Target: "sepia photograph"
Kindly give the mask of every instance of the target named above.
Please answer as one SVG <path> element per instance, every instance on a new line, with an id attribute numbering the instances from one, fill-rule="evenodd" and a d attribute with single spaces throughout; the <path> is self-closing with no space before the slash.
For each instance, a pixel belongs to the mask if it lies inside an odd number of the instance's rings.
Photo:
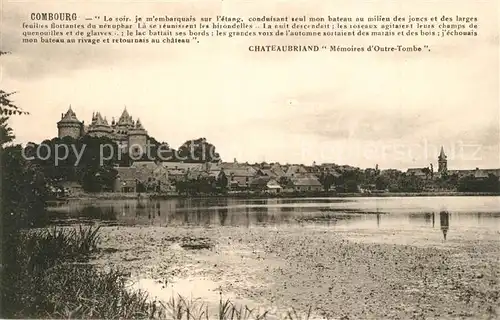
<path id="1" fill-rule="evenodd" d="M 500 197 L 499 2 L 490 0 L 381 1 L 173 0 L 0 0 L 0 216 L 1 252 L 0 319 L 63 319 L 270 320 L 399 319 L 500 319 Z"/>

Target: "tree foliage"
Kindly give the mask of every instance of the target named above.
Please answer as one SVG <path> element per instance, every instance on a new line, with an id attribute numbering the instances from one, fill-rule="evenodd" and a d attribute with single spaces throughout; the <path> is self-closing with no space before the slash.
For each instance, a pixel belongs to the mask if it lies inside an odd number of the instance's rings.
<path id="1" fill-rule="evenodd" d="M 78 139 L 74 139 L 70 137 L 60 138 L 55 138 L 43 141 L 40 145 L 35 144 L 31 144 L 26 153 L 33 161 L 41 167 L 48 181 L 54 185 L 61 181 L 73 181 L 81 184 L 84 190 L 91 192 L 95 192 L 111 190 L 117 173 L 114 167 L 122 160 L 123 154 L 121 154 L 117 144 L 109 138 L 84 136 Z"/>
<path id="2" fill-rule="evenodd" d="M 0 146 L 5 145 L 3 144 L 9 143 L 13 141 L 15 137 L 12 129 L 8 124 L 8 117 L 1 117 L 0 120 Z"/>
<path id="3" fill-rule="evenodd" d="M 11 116 L 20 115 L 27 115 L 29 113 L 16 106 L 12 100 L 12 94 L 0 89 L 0 162 L 1 170 L 0 179 L 1 205 L 0 205 L 3 233 L 9 235 L 16 231 L 19 228 L 35 224 L 44 213 L 46 191 L 44 178 L 37 166 L 25 160 L 22 154 L 22 145 L 5 146 L 13 141 L 15 137 L 13 130 L 9 125 L 8 121 Z M 0 56 L 4 55 L 9 53 L 0 51 Z"/>
<path id="4" fill-rule="evenodd" d="M 365 181 L 364 176 L 362 171 L 357 168 L 356 169 L 343 171 L 335 179 L 335 187 L 338 192 L 349 193 L 355 193 L 359 192 L 359 185 Z"/>
<path id="5" fill-rule="evenodd" d="M 458 191 L 463 192 L 500 192 L 500 185 L 499 178 L 493 174 L 489 174 L 487 178 L 482 179 L 478 179 L 471 175 L 461 178 L 458 182 Z"/>
<path id="6" fill-rule="evenodd" d="M 216 151 L 214 145 L 210 143 L 204 138 L 200 138 L 193 140 L 189 140 L 180 146 L 177 153 L 178 159 L 185 162 L 197 163 L 214 162 L 219 160 L 220 156 Z"/>
<path id="7" fill-rule="evenodd" d="M 329 191 L 334 184 L 335 182 L 335 178 L 333 174 L 329 172 L 324 172 L 320 174 L 319 180 L 323 187 L 325 191 Z"/>

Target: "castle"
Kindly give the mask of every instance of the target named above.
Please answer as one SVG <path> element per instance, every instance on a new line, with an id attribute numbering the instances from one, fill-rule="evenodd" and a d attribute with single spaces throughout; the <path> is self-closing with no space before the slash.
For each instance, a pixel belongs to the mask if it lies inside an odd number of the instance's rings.
<path id="1" fill-rule="evenodd" d="M 86 126 L 84 122 L 79 120 L 70 106 L 66 113 L 61 114 L 61 119 L 57 124 L 59 138 L 70 137 L 77 139 L 83 136 L 88 135 L 94 137 L 106 137 L 116 142 L 122 149 L 126 153 L 130 147 L 135 148 L 129 152 L 138 152 L 140 149 L 145 150 L 148 138 L 148 134 L 138 118 L 135 122 L 125 108 L 122 113 L 117 122 L 113 119 L 110 125 L 105 117 L 103 118 L 100 112 L 93 113 L 90 125 Z"/>

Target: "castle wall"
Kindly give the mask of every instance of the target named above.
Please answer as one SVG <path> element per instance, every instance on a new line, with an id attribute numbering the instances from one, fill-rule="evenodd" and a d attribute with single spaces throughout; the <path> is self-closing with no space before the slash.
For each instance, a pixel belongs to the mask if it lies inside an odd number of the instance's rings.
<path id="1" fill-rule="evenodd" d="M 147 140 L 147 136 L 142 134 L 136 134 L 130 133 L 128 139 L 128 150 L 129 154 L 133 157 L 140 157 L 139 153 L 145 154 L 147 152 L 146 148 Z"/>
<path id="2" fill-rule="evenodd" d="M 93 132 L 89 132 L 88 135 L 92 137 L 110 137 L 110 134 L 108 132 L 98 131 L 91 131 Z"/>
<path id="3" fill-rule="evenodd" d="M 69 137 L 67 136 L 74 138 L 74 139 L 78 139 L 81 135 L 82 130 L 82 126 L 76 125 L 64 125 L 62 126 L 58 126 L 58 137 L 60 138 Z"/>

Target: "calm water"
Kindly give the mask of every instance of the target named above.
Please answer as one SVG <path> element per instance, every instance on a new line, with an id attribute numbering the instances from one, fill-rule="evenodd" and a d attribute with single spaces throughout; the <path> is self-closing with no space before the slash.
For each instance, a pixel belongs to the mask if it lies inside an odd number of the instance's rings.
<path id="1" fill-rule="evenodd" d="M 102 200 L 74 201 L 54 209 L 60 214 L 89 219 L 113 220 L 130 225 L 145 225 L 168 226 L 184 225 L 205 226 L 235 226 L 248 227 L 253 225 L 316 224 L 345 229 L 379 229 L 416 230 L 424 228 L 440 228 L 443 234 L 447 234 L 449 230 L 500 231 L 500 197 L 392 197 L 390 198 L 314 198 L 290 199 L 181 199 L 159 200 Z"/>

